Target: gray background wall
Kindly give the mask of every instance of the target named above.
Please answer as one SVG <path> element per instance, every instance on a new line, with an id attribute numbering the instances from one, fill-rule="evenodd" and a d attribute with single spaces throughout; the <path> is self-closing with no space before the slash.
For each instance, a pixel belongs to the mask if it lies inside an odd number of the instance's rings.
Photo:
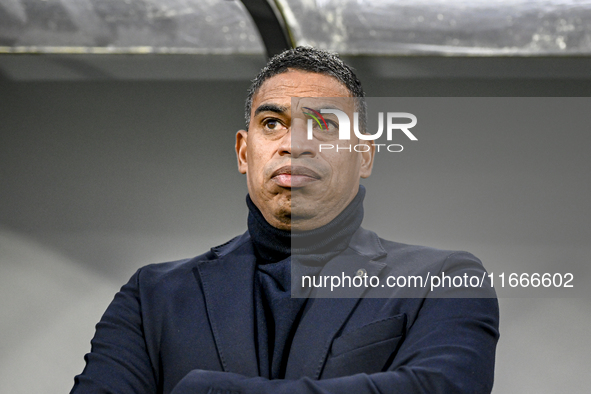
<path id="1" fill-rule="evenodd" d="M 186 57 L 169 65 L 160 58 L 96 58 L 90 62 L 64 61 L 47 62 L 47 58 L 0 57 L 0 333 L 0 393 L 67 392 L 81 369 L 96 323 L 119 287 L 142 265 L 193 256 L 246 230 L 245 179 L 237 171 L 233 148 L 235 131 L 243 126 L 242 109 L 248 80 L 264 60 L 213 60 Z M 481 258 L 490 272 L 575 272 L 577 292 L 575 298 L 501 298 L 501 340 L 498 347 L 495 393 L 532 393 L 585 392 L 590 382 L 587 327 L 591 324 L 591 306 L 588 294 L 591 221 L 588 148 L 591 142 L 587 110 L 591 101 L 500 101 L 493 110 L 481 114 L 482 106 L 471 101 L 444 101 L 458 110 L 437 133 L 424 134 L 401 155 L 378 156 L 374 175 L 365 183 L 368 190 L 364 226 L 391 240 L 469 251 Z M 353 59 L 369 96 L 449 97 L 590 96 L 591 76 L 579 58 L 559 63 L 542 59 L 509 63 L 498 59 L 456 62 L 444 59 L 415 58 L 389 62 L 380 58 Z"/>

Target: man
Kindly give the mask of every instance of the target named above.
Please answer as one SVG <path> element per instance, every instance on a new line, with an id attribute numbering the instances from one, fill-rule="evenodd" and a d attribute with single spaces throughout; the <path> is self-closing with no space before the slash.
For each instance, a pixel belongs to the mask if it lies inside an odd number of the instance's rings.
<path id="1" fill-rule="evenodd" d="M 498 338 L 498 307 L 493 292 L 479 298 L 463 298 L 455 292 L 431 296 L 421 289 L 421 298 L 408 298 L 400 288 L 388 289 L 388 298 L 366 286 L 357 287 L 342 298 L 316 298 L 324 291 L 291 283 L 292 276 L 320 277 L 337 273 L 378 277 L 445 272 L 456 275 L 484 272 L 479 261 L 469 253 L 444 251 L 384 241 L 362 227 L 364 190 L 358 180 L 371 174 L 375 150 L 369 143 L 367 149 L 321 151 L 318 144 L 329 140 L 343 146 L 363 141 L 335 141 L 336 120 L 329 115 L 313 129 L 313 139 L 307 138 L 308 115 L 322 106 L 364 116 L 362 87 L 352 70 L 334 55 L 310 48 L 297 48 L 283 53 L 272 59 L 252 83 L 246 105 L 247 129 L 237 132 L 236 147 L 239 171 L 247 176 L 248 232 L 193 259 L 144 267 L 120 290 L 98 325 L 84 372 L 76 378 L 73 393 L 457 393 L 489 393 L 492 389 L 495 349 Z"/>

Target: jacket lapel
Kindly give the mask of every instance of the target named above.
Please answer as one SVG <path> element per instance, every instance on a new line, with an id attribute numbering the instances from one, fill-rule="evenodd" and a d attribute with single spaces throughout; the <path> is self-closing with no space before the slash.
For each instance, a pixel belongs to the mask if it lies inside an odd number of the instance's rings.
<path id="1" fill-rule="evenodd" d="M 313 298 L 330 296 L 330 289 L 321 289 L 322 294 L 312 292 L 311 297 L 308 301 L 305 312 L 299 325 L 293 340 L 286 371 L 285 379 L 297 379 L 305 376 L 315 379 L 319 378 L 327 358 L 332 342 L 363 295 L 367 288 L 361 286 L 350 289 L 346 294 L 346 298 Z M 353 277 L 360 271 L 370 276 L 378 276 L 386 264 L 375 261 L 387 254 L 375 233 L 360 228 L 353 237 L 347 250 L 327 263 L 320 275 L 347 275 Z"/>
<path id="2" fill-rule="evenodd" d="M 203 261 L 198 264 L 197 269 L 202 285 L 208 313 L 218 352 L 224 371 L 236 373 L 248 376 L 258 376 L 258 365 L 255 344 L 253 286 L 256 261 L 250 242 L 243 242 L 248 236 L 244 235 L 224 248 L 225 252 L 219 253 L 217 259 Z"/>

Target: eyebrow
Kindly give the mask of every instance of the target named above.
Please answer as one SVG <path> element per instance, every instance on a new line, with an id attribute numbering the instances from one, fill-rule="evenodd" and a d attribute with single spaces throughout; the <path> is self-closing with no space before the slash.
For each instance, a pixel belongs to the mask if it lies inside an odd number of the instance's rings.
<path id="1" fill-rule="evenodd" d="M 254 116 L 255 116 L 262 112 L 273 112 L 281 114 L 283 114 L 288 111 L 288 107 L 280 105 L 274 104 L 261 104 L 255 111 Z"/>

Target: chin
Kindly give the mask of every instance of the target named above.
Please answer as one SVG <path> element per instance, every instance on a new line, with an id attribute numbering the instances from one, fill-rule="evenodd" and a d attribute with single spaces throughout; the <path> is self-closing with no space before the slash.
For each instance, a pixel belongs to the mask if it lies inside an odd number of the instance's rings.
<path id="1" fill-rule="evenodd" d="M 291 208 L 290 204 L 283 204 L 273 209 L 273 218 L 267 218 L 269 223 L 273 226 L 281 230 L 287 230 L 287 231 L 291 230 L 292 225 L 292 221 Z M 272 222 L 268 220 L 271 219 Z"/>
<path id="2" fill-rule="evenodd" d="M 314 214 L 304 214 L 300 211 L 297 215 L 293 214 L 291 218 L 291 229 L 294 231 L 309 231 L 321 226 L 322 224 L 319 225 L 319 221 L 317 219 L 318 215 Z"/>
<path id="3" fill-rule="evenodd" d="M 321 209 L 323 208 L 314 203 L 316 201 L 305 201 L 299 200 L 296 205 L 292 200 L 291 211 L 291 217 L 293 223 L 299 223 L 312 221 L 316 218 L 320 216 L 324 216 L 327 208 Z"/>

